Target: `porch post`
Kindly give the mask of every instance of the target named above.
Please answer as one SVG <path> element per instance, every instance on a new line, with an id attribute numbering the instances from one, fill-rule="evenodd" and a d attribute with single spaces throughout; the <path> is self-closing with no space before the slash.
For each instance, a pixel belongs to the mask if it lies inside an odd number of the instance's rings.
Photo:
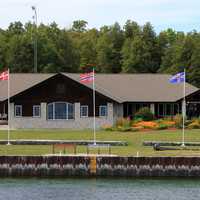
<path id="1" fill-rule="evenodd" d="M 155 116 L 155 105 L 156 104 L 152 103 L 150 105 L 150 110 Z"/>
<path id="2" fill-rule="evenodd" d="M 108 114 L 107 112 L 108 116 L 107 116 L 109 121 L 113 126 L 113 116 L 114 118 L 113 114 L 114 116 L 113 107 L 113 103 L 107 103 L 107 110 Z"/>
<path id="3" fill-rule="evenodd" d="M 182 116 L 185 116 L 185 119 L 187 119 L 186 112 L 186 107 L 185 109 L 186 105 L 186 103 L 183 99 L 181 106 L 182 106 L 181 111 L 182 109 Z"/>
<path id="4" fill-rule="evenodd" d="M 75 114 L 74 112 L 75 121 L 76 120 L 80 118 L 80 104 L 81 103 L 77 102 L 75 104 L 75 112 L 74 110 Z"/>
<path id="5" fill-rule="evenodd" d="M 40 103 L 41 111 L 41 119 L 45 121 L 47 120 L 47 103 L 43 102 Z"/>

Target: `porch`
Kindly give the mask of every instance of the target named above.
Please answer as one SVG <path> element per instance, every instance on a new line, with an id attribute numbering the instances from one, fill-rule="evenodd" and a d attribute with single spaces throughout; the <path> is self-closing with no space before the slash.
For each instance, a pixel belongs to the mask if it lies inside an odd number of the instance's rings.
<path id="1" fill-rule="evenodd" d="M 132 119 L 133 119 L 135 115 L 141 108 L 148 107 L 155 116 L 157 118 L 172 117 L 183 112 L 183 103 L 181 100 L 180 102 L 170 103 L 172 102 L 168 102 L 150 103 L 135 103 L 127 102 L 129 103 L 124 103 L 123 107 L 124 117 L 129 117 Z M 190 119 L 196 117 L 200 117 L 200 101 L 186 101 L 186 115 L 188 119 Z"/>

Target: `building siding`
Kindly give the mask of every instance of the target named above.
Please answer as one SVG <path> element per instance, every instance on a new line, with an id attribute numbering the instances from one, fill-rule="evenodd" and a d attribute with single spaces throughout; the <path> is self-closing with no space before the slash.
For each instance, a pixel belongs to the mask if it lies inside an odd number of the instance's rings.
<path id="1" fill-rule="evenodd" d="M 15 117 L 14 114 L 14 103 L 10 103 L 10 114 L 11 112 L 10 119 L 10 127 L 13 129 L 38 129 L 53 128 L 58 129 L 56 128 L 68 129 L 72 129 L 76 130 L 81 129 L 92 129 L 93 127 L 93 117 L 81 118 L 80 115 L 80 103 L 75 103 L 75 119 L 67 120 L 47 120 L 47 113 L 46 115 L 47 108 L 47 104 L 45 103 L 41 103 L 41 117 Z M 105 117 L 96 117 L 96 128 L 99 129 L 103 126 L 106 125 L 113 125 L 114 121 L 113 108 L 113 103 L 107 103 L 108 109 L 108 115 Z"/>

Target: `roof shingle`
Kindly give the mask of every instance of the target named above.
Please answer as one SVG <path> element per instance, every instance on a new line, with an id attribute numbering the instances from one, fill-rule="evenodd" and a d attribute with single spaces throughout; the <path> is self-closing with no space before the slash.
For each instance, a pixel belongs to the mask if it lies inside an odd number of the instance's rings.
<path id="1" fill-rule="evenodd" d="M 109 97 L 114 100 L 121 103 L 124 102 L 175 102 L 183 98 L 183 84 L 173 84 L 169 83 L 169 79 L 172 75 L 160 74 L 96 74 L 95 76 L 96 90 L 104 95 Z M 10 74 L 10 90 L 11 96 L 13 96 L 55 75 L 56 74 L 32 74 L 29 73 L 25 74 Z M 7 99 L 7 81 L 0 81 L 0 101 Z M 199 90 L 199 89 L 195 87 L 190 84 L 186 83 L 186 96 L 187 96 Z M 79 82 L 79 74 L 69 73 L 61 73 L 72 80 Z M 92 88 L 92 84 L 88 84 L 85 86 Z"/>

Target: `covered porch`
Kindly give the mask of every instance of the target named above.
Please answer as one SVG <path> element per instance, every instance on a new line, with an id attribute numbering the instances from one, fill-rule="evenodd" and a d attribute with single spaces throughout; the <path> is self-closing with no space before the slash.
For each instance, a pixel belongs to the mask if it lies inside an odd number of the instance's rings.
<path id="1" fill-rule="evenodd" d="M 178 114 L 182 114 L 184 109 L 183 108 L 183 101 L 178 101 L 180 102 L 173 103 L 169 102 L 149 103 L 130 103 L 132 102 L 124 103 L 123 105 L 123 109 L 124 117 L 129 117 L 132 119 L 133 119 L 135 115 L 141 108 L 148 107 L 155 116 L 157 118 L 173 117 Z M 200 100 L 198 101 L 194 101 L 188 99 L 187 101 L 186 99 L 186 115 L 188 119 L 200 117 Z"/>
<path id="2" fill-rule="evenodd" d="M 124 104 L 124 117 L 130 117 L 131 119 L 134 118 L 135 115 L 141 108 L 148 107 L 155 116 L 156 118 L 171 117 L 177 115 L 175 114 L 180 114 L 182 111 L 181 103 L 172 103 L 166 102 L 154 103 L 144 102 L 146 103 L 142 103 L 136 102 L 138 103 L 132 102 L 128 102 Z"/>

